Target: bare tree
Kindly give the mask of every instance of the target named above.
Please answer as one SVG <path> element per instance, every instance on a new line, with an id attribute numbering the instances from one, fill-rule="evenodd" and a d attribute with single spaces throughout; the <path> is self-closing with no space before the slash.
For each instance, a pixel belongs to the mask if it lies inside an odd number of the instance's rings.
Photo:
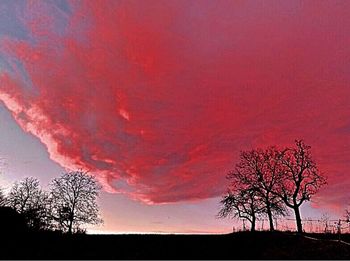
<path id="1" fill-rule="evenodd" d="M 99 209 L 96 201 L 99 194 L 100 186 L 94 178 L 94 177 L 85 172 L 79 170 L 65 173 L 60 177 L 53 180 L 51 184 L 51 194 L 53 202 L 53 215 L 58 224 L 61 229 L 70 233 L 79 230 L 81 225 L 86 224 L 97 224 L 103 221 L 99 217 Z"/>
<path id="2" fill-rule="evenodd" d="M 301 140 L 295 140 L 295 147 L 288 148 L 282 151 L 283 156 L 280 159 L 281 168 L 280 170 L 282 175 L 280 175 L 281 179 L 278 186 L 274 192 L 277 195 L 283 200 L 287 207 L 292 208 L 295 214 L 298 234 L 303 232 L 300 211 L 300 207 L 304 202 L 309 201 L 314 194 L 316 194 L 321 187 L 326 184 L 326 178 L 322 176 L 311 156 L 311 152 L 310 151 L 311 147 L 307 145 Z"/>
<path id="3" fill-rule="evenodd" d="M 11 189 L 7 201 L 9 206 L 15 209 L 20 214 L 24 213 L 27 209 L 31 208 L 38 197 L 40 190 L 39 182 L 37 179 L 29 177 L 19 182 L 16 182 Z"/>
<path id="4" fill-rule="evenodd" d="M 237 218 L 241 218 L 249 221 L 251 225 L 251 231 L 254 232 L 255 230 L 256 222 L 258 218 L 262 213 L 263 208 L 261 198 L 257 194 L 257 192 L 252 189 L 245 190 L 238 190 L 234 192 L 230 191 L 225 195 L 221 201 L 222 207 L 218 214 L 218 217 L 223 218 L 230 216 Z"/>
<path id="5" fill-rule="evenodd" d="M 41 190 L 41 192 L 38 197 L 36 203 L 33 208 L 29 209 L 25 212 L 25 216 L 27 219 L 30 227 L 36 230 L 48 230 L 53 228 L 53 221 L 51 212 L 52 208 L 52 201 L 48 192 Z"/>
<path id="6" fill-rule="evenodd" d="M 0 207 L 2 207 L 6 205 L 6 196 L 4 195 L 3 190 L 4 189 L 0 188 Z M 4 165 L 4 162 L 2 158 L 0 158 L 0 174 L 2 174 L 2 169 Z"/>
<path id="7" fill-rule="evenodd" d="M 41 189 L 39 182 L 36 178 L 29 177 L 19 182 L 16 182 L 11 189 L 9 194 L 6 200 L 7 205 L 11 207 L 16 210 L 19 214 L 23 215 L 29 227 L 36 230 L 49 228 L 50 224 L 50 201 L 49 194 Z"/>
<path id="8" fill-rule="evenodd" d="M 6 206 L 6 198 L 4 194 L 2 189 L 0 187 L 0 207 Z"/>
<path id="9" fill-rule="evenodd" d="M 329 233 L 330 231 L 329 229 L 330 217 L 328 213 L 324 213 L 324 215 L 323 213 L 320 220 L 324 227 L 324 233 Z"/>
<path id="10" fill-rule="evenodd" d="M 346 221 L 346 222 L 350 223 L 350 210 L 346 210 L 345 212 L 345 216 L 344 214 Z"/>
<path id="11" fill-rule="evenodd" d="M 262 211 L 268 216 L 269 220 L 270 230 L 274 231 L 273 217 L 277 215 L 285 215 L 285 208 L 281 199 L 272 192 L 275 188 L 279 179 L 280 172 L 278 162 L 281 154 L 275 147 L 271 147 L 265 150 L 257 149 L 241 152 L 240 157 L 240 161 L 236 166 L 235 170 L 229 172 L 227 177 L 231 182 L 231 186 L 241 189 L 250 189 L 254 190 L 256 195 L 259 196 L 263 207 Z"/>

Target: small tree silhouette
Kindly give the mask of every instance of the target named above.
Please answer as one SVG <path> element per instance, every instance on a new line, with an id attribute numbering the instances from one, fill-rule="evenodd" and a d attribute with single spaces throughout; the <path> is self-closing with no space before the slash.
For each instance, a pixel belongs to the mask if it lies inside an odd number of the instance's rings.
<path id="1" fill-rule="evenodd" d="M 98 207 L 96 201 L 101 187 L 93 177 L 87 173 L 79 170 L 65 173 L 60 177 L 53 180 L 51 184 L 51 194 L 53 205 L 53 217 L 58 224 L 59 228 L 71 234 L 74 231 L 78 231 L 83 224 L 97 224 L 103 221 L 99 218 Z"/>
<path id="2" fill-rule="evenodd" d="M 218 214 L 218 218 L 224 218 L 230 216 L 237 218 L 242 218 L 249 221 L 251 225 L 251 232 L 255 231 L 255 227 L 257 218 L 262 214 L 265 207 L 257 191 L 253 189 L 247 189 L 243 190 L 229 191 L 228 192 L 221 201 L 222 207 Z"/>
<path id="3" fill-rule="evenodd" d="M 346 221 L 346 222 L 350 223 L 350 210 L 346 210 L 345 212 L 345 216 L 344 214 Z"/>
<path id="4" fill-rule="evenodd" d="M 2 189 L 0 187 L 0 207 L 2 207 L 6 205 L 6 198 L 4 194 Z"/>
<path id="5" fill-rule="evenodd" d="M 324 233 L 329 233 L 330 229 L 329 227 L 330 223 L 330 217 L 328 213 L 324 213 L 321 217 L 321 219 L 320 220 L 323 225 L 323 229 Z"/>
<path id="6" fill-rule="evenodd" d="M 4 189 L 0 188 L 0 207 L 2 207 L 6 206 L 6 198 L 3 192 L 3 190 Z M 0 174 L 2 174 L 2 170 L 1 170 L 4 165 L 5 165 L 3 159 L 4 158 L 0 158 Z"/>

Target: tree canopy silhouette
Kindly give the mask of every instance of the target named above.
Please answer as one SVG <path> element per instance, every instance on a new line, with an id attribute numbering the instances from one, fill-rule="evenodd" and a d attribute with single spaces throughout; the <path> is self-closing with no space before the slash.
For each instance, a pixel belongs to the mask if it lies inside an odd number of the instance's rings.
<path id="1" fill-rule="evenodd" d="M 27 231 L 27 224 L 25 219 L 23 215 L 19 214 L 17 211 L 10 207 L 5 206 L 1 206 L 3 207 L 0 207 L 0 228 L 1 234 L 2 236 L 6 235 L 7 236 L 12 235 L 16 235 Z"/>
<path id="2" fill-rule="evenodd" d="M 2 189 L 0 187 L 0 207 L 7 205 L 6 204 L 6 198 L 4 194 Z"/>
<path id="3" fill-rule="evenodd" d="M 54 179 L 51 183 L 51 194 L 53 205 L 53 216 L 60 229 L 69 233 L 79 230 L 81 225 L 86 224 L 97 224 L 103 221 L 99 218 L 99 209 L 96 201 L 99 194 L 100 186 L 94 178 L 86 172 L 80 171 L 72 171 L 63 174 L 61 177 Z"/>
<path id="4" fill-rule="evenodd" d="M 346 222 L 350 223 L 350 210 L 346 210 L 345 212 L 345 216 Z"/>
<path id="5" fill-rule="evenodd" d="M 255 149 L 248 151 L 242 151 L 240 155 L 240 162 L 236 165 L 235 170 L 229 172 L 227 177 L 231 182 L 230 188 L 237 189 L 241 191 L 250 190 L 254 191 L 255 198 L 259 203 L 261 209 L 261 213 L 267 215 L 269 220 L 270 230 L 274 230 L 273 217 L 277 215 L 285 215 L 285 208 L 281 199 L 272 192 L 275 188 L 279 180 L 279 171 L 278 162 L 280 158 L 280 153 L 276 148 L 271 147 L 265 150 L 259 149 Z"/>
<path id="6" fill-rule="evenodd" d="M 29 227 L 35 230 L 46 229 L 50 227 L 50 208 L 51 202 L 48 193 L 42 190 L 38 180 L 32 177 L 28 177 L 21 181 L 15 183 L 11 189 L 9 194 L 6 200 L 7 205 L 11 207 L 24 217 Z"/>
<path id="7" fill-rule="evenodd" d="M 222 207 L 218 214 L 218 217 L 223 218 L 229 216 L 235 217 L 242 218 L 249 221 L 251 225 L 251 231 L 255 231 L 255 227 L 258 216 L 262 214 L 264 209 L 263 201 L 261 199 L 257 191 L 251 188 L 243 190 L 229 190 L 226 194 L 221 201 Z"/>
<path id="8" fill-rule="evenodd" d="M 219 213 L 219 217 L 225 217 L 231 214 L 236 217 L 248 219 L 251 222 L 253 231 L 256 218 L 264 214 L 268 216 L 270 224 L 270 230 L 274 230 L 273 221 L 273 216 L 278 215 L 285 215 L 287 207 L 293 209 L 296 218 L 297 230 L 300 234 L 303 230 L 301 220 L 300 207 L 303 203 L 310 200 L 326 182 L 326 178 L 321 174 L 311 156 L 310 147 L 301 140 L 295 140 L 295 147 L 288 147 L 282 150 L 275 147 L 270 147 L 264 150 L 260 148 L 241 152 L 239 161 L 234 170 L 230 171 L 227 177 L 231 182 L 228 189 L 228 193 L 224 196 L 221 202 L 222 208 Z"/>
<path id="9" fill-rule="evenodd" d="M 280 163 L 281 179 L 276 188 L 274 194 L 280 197 L 289 208 L 293 209 L 296 218 L 297 230 L 300 234 L 303 232 L 300 212 L 300 206 L 305 202 L 310 200 L 314 194 L 316 194 L 321 187 L 326 184 L 326 179 L 319 171 L 311 155 L 311 147 L 305 144 L 303 140 L 295 140 L 295 147 L 289 147 L 282 151 L 282 155 L 279 161 Z"/>

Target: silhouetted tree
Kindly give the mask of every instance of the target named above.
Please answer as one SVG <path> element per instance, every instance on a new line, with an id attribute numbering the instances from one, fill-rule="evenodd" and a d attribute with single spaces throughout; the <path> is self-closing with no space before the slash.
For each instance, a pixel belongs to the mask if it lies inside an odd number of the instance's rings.
<path id="1" fill-rule="evenodd" d="M 16 210 L 20 214 L 24 213 L 26 209 L 31 208 L 36 200 L 40 191 L 39 182 L 37 179 L 33 178 L 25 178 L 23 181 L 17 182 L 12 187 L 8 196 L 8 200 L 7 201 L 9 206 Z"/>
<path id="2" fill-rule="evenodd" d="M 306 145 L 303 140 L 295 140 L 295 147 L 288 148 L 283 151 L 279 161 L 281 165 L 280 174 L 281 179 L 273 192 L 283 200 L 287 207 L 293 209 L 296 218 L 297 230 L 299 233 L 303 233 L 300 211 L 300 206 L 305 202 L 310 200 L 313 195 L 317 193 L 321 186 L 326 185 L 326 179 L 321 174 L 317 168 L 316 164 L 311 157 L 310 146 Z"/>
<path id="3" fill-rule="evenodd" d="M 350 210 L 346 210 L 345 212 L 345 216 L 346 222 L 350 223 Z"/>
<path id="4" fill-rule="evenodd" d="M 6 198 L 3 192 L 3 190 L 4 189 L 0 188 L 0 207 L 2 207 L 6 205 Z M 0 159 L 0 174 L 2 174 L 2 169 L 5 164 L 4 163 L 3 159 L 1 157 Z"/>
<path id="5" fill-rule="evenodd" d="M 276 186 L 279 179 L 280 172 L 278 163 L 281 153 L 273 147 L 271 147 L 265 150 L 256 149 L 241 152 L 240 157 L 240 161 L 236 166 L 235 170 L 229 172 L 227 177 L 231 182 L 231 186 L 237 189 L 242 190 L 250 189 L 255 191 L 255 194 L 260 197 L 262 210 L 269 218 L 270 230 L 274 230 L 273 219 L 275 215 L 285 215 L 285 208 L 281 199 L 272 192 Z"/>
<path id="6" fill-rule="evenodd" d="M 29 226 L 35 230 L 48 230 L 53 229 L 52 205 L 52 200 L 49 193 L 45 191 L 41 190 L 41 192 L 36 203 L 36 207 L 32 208 L 25 212 L 25 217 L 26 215 L 28 222 L 29 220 Z"/>
<path id="7" fill-rule="evenodd" d="M 11 189 L 6 201 L 7 205 L 11 207 L 24 217 L 29 227 L 36 230 L 44 229 L 48 229 L 50 227 L 51 219 L 50 209 L 51 203 L 48 193 L 42 190 L 40 187 L 39 181 L 34 178 L 30 177 L 18 182 L 16 182 Z"/>
<path id="8" fill-rule="evenodd" d="M 23 215 L 22 215 L 17 212 L 13 208 L 5 206 L 1 207 L 0 208 L 0 228 L 1 236 L 10 236 L 15 235 L 17 237 L 18 233 L 22 233 L 27 231 L 27 226 L 26 221 Z"/>
<path id="9" fill-rule="evenodd" d="M 4 194 L 2 189 L 0 187 L 0 207 L 2 207 L 6 205 L 6 198 Z"/>
<path id="10" fill-rule="evenodd" d="M 324 227 L 324 233 L 328 233 L 329 231 L 329 227 L 330 217 L 328 213 L 324 213 L 321 217 L 321 219 L 320 220 Z"/>
<path id="11" fill-rule="evenodd" d="M 261 215 L 264 208 L 263 202 L 255 189 L 246 189 L 244 190 L 240 190 L 230 191 L 225 195 L 221 201 L 222 207 L 218 214 L 218 217 L 223 218 L 230 216 L 237 218 L 241 218 L 245 219 L 249 221 L 251 225 L 251 232 L 255 231 L 255 227 L 257 218 Z"/>
<path id="12" fill-rule="evenodd" d="M 65 173 L 60 177 L 53 180 L 51 184 L 51 195 L 53 202 L 53 216 L 61 230 L 71 233 L 79 229 L 80 225 L 87 224 L 97 224 L 103 221 L 99 217 L 99 210 L 96 201 L 101 187 L 94 178 L 86 172 L 80 171 L 74 171 Z"/>

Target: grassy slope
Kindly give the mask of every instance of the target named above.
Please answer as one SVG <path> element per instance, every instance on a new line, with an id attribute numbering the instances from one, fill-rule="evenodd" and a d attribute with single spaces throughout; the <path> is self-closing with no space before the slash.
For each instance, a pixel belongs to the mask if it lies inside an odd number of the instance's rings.
<path id="1" fill-rule="evenodd" d="M 258 232 L 253 234 L 248 232 L 226 235 L 85 235 L 67 236 L 51 234 L 39 235 L 29 235 L 15 238 L 3 237 L 0 258 L 5 259 L 128 259 L 350 259 L 350 246 L 335 242 L 324 240 L 317 241 L 291 234 L 281 233 Z"/>

